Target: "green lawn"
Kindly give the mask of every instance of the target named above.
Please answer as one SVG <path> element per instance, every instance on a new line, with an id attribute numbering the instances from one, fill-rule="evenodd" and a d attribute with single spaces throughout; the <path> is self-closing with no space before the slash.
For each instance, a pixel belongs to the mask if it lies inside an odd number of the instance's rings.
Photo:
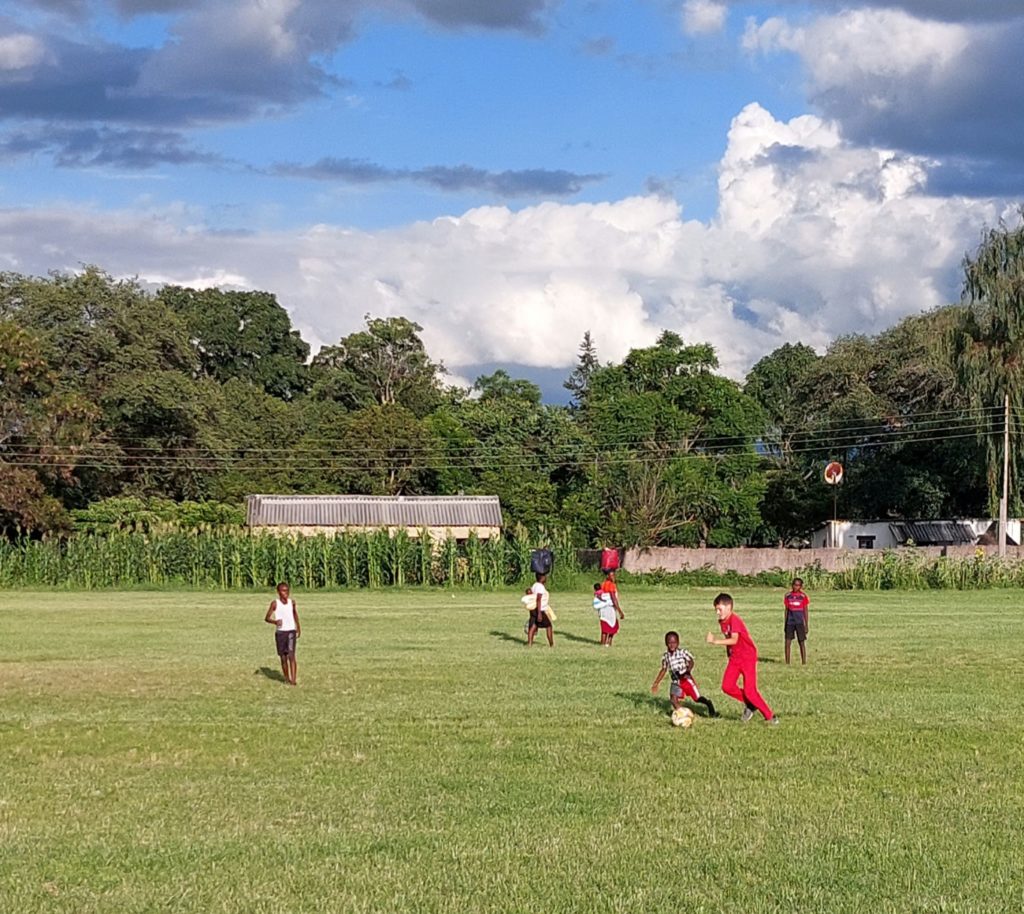
<path id="1" fill-rule="evenodd" d="M 1024 704 L 1021 669 L 1024 593 L 813 594 L 809 667 L 783 665 L 781 591 L 737 591 L 737 607 L 761 648 L 760 686 L 782 721 L 778 728 L 739 723 L 739 706 L 718 691 L 725 653 L 702 642 L 714 622 L 710 590 L 625 593 L 626 622 L 614 648 L 601 649 L 589 594 L 552 597 L 559 616 L 555 649 L 524 647 L 518 593 L 296 593 L 304 631 L 299 643 L 299 688 L 280 683 L 271 630 L 261 619 L 271 595 L 5 593 L 0 671 L 0 909 L 4 912 L 544 912 L 1003 912 L 1024 910 Z M 696 680 L 724 714 L 682 732 L 667 723 L 667 681 L 656 700 L 649 692 L 669 626 L 697 657 Z"/>

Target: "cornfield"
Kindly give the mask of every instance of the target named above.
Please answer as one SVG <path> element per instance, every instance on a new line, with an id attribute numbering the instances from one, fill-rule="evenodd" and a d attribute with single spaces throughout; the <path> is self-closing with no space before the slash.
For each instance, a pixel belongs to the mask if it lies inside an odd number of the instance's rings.
<path id="1" fill-rule="evenodd" d="M 520 527 L 503 538 L 433 541 L 423 530 L 417 538 L 403 532 L 347 533 L 336 536 L 284 537 L 268 533 L 251 534 L 240 529 L 214 527 L 190 531 L 171 529 L 153 531 L 115 530 L 106 535 L 80 534 L 67 539 L 0 541 L 0 587 L 50 587 L 76 589 L 185 586 L 227 590 L 265 588 L 284 580 L 301 589 L 421 586 L 494 588 L 531 582 L 530 554 L 539 544 L 549 545 L 557 557 L 551 581 L 564 587 L 573 585 L 578 570 L 571 530 L 532 533 Z"/>

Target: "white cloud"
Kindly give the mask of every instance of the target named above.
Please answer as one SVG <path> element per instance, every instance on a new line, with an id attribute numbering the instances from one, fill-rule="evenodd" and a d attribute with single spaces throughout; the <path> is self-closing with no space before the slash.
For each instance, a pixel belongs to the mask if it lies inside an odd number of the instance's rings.
<path id="1" fill-rule="evenodd" d="M 796 26 L 786 19 L 748 20 L 742 44 L 748 52 L 766 54 L 785 52 L 797 55 L 805 70 L 808 96 L 819 111 L 840 124 L 846 140 L 864 145 L 883 145 L 946 160 L 947 165 L 962 172 L 960 182 L 952 181 L 949 190 L 978 194 L 1019 188 L 1024 177 L 1024 158 L 1016 131 L 1008 127 L 1024 118 L 1024 83 L 1018 78 L 1020 47 L 1024 39 L 1024 8 L 1018 4 L 1018 17 L 1003 23 L 922 19 L 898 9 L 861 8 L 817 17 Z"/>
<path id="2" fill-rule="evenodd" d="M 39 64 L 48 59 L 48 52 L 44 43 L 35 36 L 25 33 L 14 33 L 0 36 L 0 74 L 10 75 L 13 71 L 26 70 Z"/>
<path id="3" fill-rule="evenodd" d="M 37 274 L 93 262 L 118 275 L 138 276 L 145 281 L 260 288 L 275 292 L 311 344 L 330 343 L 361 325 L 364 313 L 406 316 L 420 323 L 431 354 L 454 367 L 493 362 L 548 367 L 570 367 L 584 331 L 591 329 L 602 358 L 620 359 L 630 347 L 651 343 L 663 327 L 677 330 L 688 340 L 713 342 L 726 371 L 738 377 L 759 357 L 784 342 L 801 340 L 820 347 L 839 333 L 880 330 L 902 316 L 956 299 L 961 256 L 1003 213 L 995 202 L 928 196 L 924 184 L 929 162 L 886 150 L 848 145 L 834 124 L 809 115 L 781 123 L 758 105 L 749 105 L 734 119 L 720 170 L 720 213 L 709 223 L 684 219 L 677 203 L 655 195 L 576 205 L 549 203 L 524 208 L 484 207 L 453 216 L 370 233 L 324 224 L 297 231 L 228 234 L 196 228 L 191 210 L 150 214 L 73 209 L 0 210 L 0 268 Z"/>
<path id="4" fill-rule="evenodd" d="M 682 25 L 685 32 L 692 35 L 716 33 L 722 30 L 725 25 L 728 11 L 727 5 L 717 0 L 685 0 L 682 9 Z"/>
<path id="5" fill-rule="evenodd" d="M 965 25 L 921 20 L 897 10 L 867 10 L 861 9 L 818 18 L 807 26 L 795 27 L 783 18 L 771 18 L 758 25 L 755 20 L 748 20 L 743 40 L 744 49 L 766 52 L 782 50 L 794 52 L 802 57 L 808 68 L 815 89 L 821 91 L 845 86 L 868 75 L 893 79 L 914 75 L 917 79 L 927 79 L 955 65 L 970 45 L 972 29 Z"/>

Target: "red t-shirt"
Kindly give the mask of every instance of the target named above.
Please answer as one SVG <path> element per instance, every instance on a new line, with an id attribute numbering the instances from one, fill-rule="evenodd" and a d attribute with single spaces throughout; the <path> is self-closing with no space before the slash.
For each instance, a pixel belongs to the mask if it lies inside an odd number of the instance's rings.
<path id="1" fill-rule="evenodd" d="M 741 662 L 752 661 L 757 662 L 757 650 L 743 621 L 737 614 L 733 613 L 728 619 L 720 622 L 721 631 L 726 638 L 735 634 L 739 636 L 737 643 L 728 649 L 729 659 Z"/>
<path id="2" fill-rule="evenodd" d="M 801 614 L 803 618 L 799 621 L 806 621 L 806 614 L 809 604 L 809 600 L 807 596 L 804 592 L 794 592 L 787 593 L 784 599 L 784 603 L 787 613 Z"/>

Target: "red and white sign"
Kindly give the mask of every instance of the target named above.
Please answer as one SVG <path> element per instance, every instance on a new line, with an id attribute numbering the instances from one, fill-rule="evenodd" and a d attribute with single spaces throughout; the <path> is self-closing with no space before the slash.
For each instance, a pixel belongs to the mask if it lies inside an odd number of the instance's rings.
<path id="1" fill-rule="evenodd" d="M 826 466 L 824 472 L 824 479 L 827 484 L 832 485 L 837 485 L 842 482 L 844 472 L 843 467 L 838 461 L 831 461 Z"/>

